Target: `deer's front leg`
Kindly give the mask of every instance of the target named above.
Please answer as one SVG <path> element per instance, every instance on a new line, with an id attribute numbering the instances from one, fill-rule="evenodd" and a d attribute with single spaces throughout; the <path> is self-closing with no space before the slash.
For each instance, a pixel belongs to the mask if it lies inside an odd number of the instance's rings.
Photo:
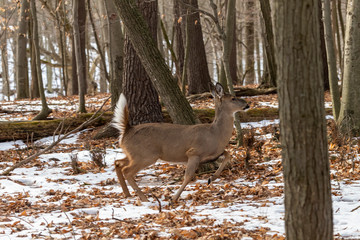
<path id="1" fill-rule="evenodd" d="M 225 157 L 224 158 L 219 167 L 216 171 L 213 176 L 209 178 L 208 183 L 209 184 L 217 178 L 218 178 L 225 167 L 227 163 L 228 163 L 231 158 L 230 154 L 226 151 L 225 150 L 221 157 Z"/>
<path id="2" fill-rule="evenodd" d="M 184 180 L 183 183 L 177 192 L 173 197 L 172 199 L 174 202 L 177 201 L 182 192 L 185 188 L 187 184 L 191 181 L 195 174 L 195 172 L 199 165 L 200 161 L 200 157 L 196 155 L 193 155 L 193 151 L 188 154 L 188 157 L 189 155 L 187 166 L 185 172 Z"/>

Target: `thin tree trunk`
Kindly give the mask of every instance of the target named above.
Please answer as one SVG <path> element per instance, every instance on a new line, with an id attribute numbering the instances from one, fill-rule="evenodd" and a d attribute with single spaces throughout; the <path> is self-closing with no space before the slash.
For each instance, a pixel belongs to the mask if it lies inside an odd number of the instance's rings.
<path id="1" fill-rule="evenodd" d="M 17 61 L 16 68 L 16 72 L 17 89 L 16 94 L 17 94 L 16 98 L 18 99 L 29 98 L 29 85 L 28 70 L 28 66 L 27 68 L 28 62 L 26 49 L 27 43 L 27 29 L 29 22 L 29 14 L 30 6 L 28 0 L 21 0 L 21 6 L 19 19 L 17 39 L 16 57 Z"/>
<path id="2" fill-rule="evenodd" d="M 264 32 L 263 30 L 264 38 L 263 36 L 264 41 L 263 42 L 265 49 L 265 53 L 266 57 L 265 57 L 264 61 L 266 61 L 267 68 L 269 75 L 269 81 L 264 82 L 264 87 L 275 87 L 277 79 L 276 70 L 277 67 L 275 57 L 274 40 L 274 36 L 271 15 L 271 9 L 269 0 L 260 0 L 260 5 L 262 16 L 262 25 L 264 26 L 265 30 Z M 263 78 L 266 79 L 266 77 Z"/>
<path id="3" fill-rule="evenodd" d="M 39 38 L 38 29 L 38 23 L 36 9 L 35 0 L 31 0 L 30 2 L 32 18 L 33 20 L 33 27 L 32 38 L 33 46 L 35 54 L 35 60 L 37 77 L 39 90 L 42 106 L 42 108 L 39 114 L 32 119 L 34 120 L 42 120 L 47 118 L 47 117 L 52 111 L 48 106 L 46 100 L 44 88 L 43 84 L 41 67 L 40 56 Z"/>
<path id="4" fill-rule="evenodd" d="M 178 85 L 182 84 L 183 78 L 181 77 L 184 70 L 183 71 L 184 66 L 184 62 L 185 54 L 183 38 L 182 33 L 183 35 L 181 28 L 182 30 L 181 24 L 186 24 L 182 16 L 181 15 L 181 8 L 178 0 L 174 0 L 173 2 L 174 14 L 174 28 L 175 40 L 174 38 L 175 44 L 175 50 L 177 58 L 176 75 L 178 78 Z"/>
<path id="5" fill-rule="evenodd" d="M 331 25 L 331 19 L 330 0 L 324 0 L 324 8 L 323 12 L 324 20 L 324 27 L 326 46 L 327 57 L 327 61 L 329 72 L 329 80 L 330 90 L 332 98 L 332 108 L 335 122 L 338 118 L 340 109 L 340 97 L 338 81 L 337 73 L 336 58 L 334 43 Z"/>
<path id="6" fill-rule="evenodd" d="M 79 107 L 78 111 L 82 113 L 86 112 L 85 105 L 85 95 L 87 91 L 86 74 L 86 67 L 84 62 L 85 52 L 85 46 L 81 43 L 83 43 L 82 37 L 79 35 L 83 35 L 85 30 L 85 28 L 80 25 L 84 22 L 81 20 L 85 17 L 82 15 L 87 13 L 84 13 L 85 7 L 85 0 L 74 0 L 73 9 L 73 16 L 74 21 L 73 26 L 74 35 L 75 55 L 76 60 L 77 72 L 79 91 Z"/>
<path id="7" fill-rule="evenodd" d="M 360 48 L 360 2 L 356 0 L 349 0 L 348 4 L 347 13 L 346 25 L 344 55 L 344 69 L 343 86 L 341 106 L 338 123 L 344 133 L 353 133 L 359 136 L 360 132 L 360 77 L 360 54 L 359 56 Z"/>
<path id="8" fill-rule="evenodd" d="M 61 66 L 62 66 L 60 71 L 61 77 L 61 93 L 65 92 L 65 96 L 69 95 L 68 94 L 68 86 L 67 65 L 66 52 L 66 48 L 63 46 L 66 46 L 66 35 L 64 34 L 65 30 L 65 26 L 61 26 L 60 15 L 60 11 L 56 11 L 56 22 L 58 30 L 59 35 L 59 39 L 58 40 L 60 49 L 61 61 Z M 62 7 L 64 8 L 64 3 L 62 3 Z M 57 6 L 58 4 L 58 0 L 56 2 Z"/>
<path id="9" fill-rule="evenodd" d="M 74 35 L 72 32 L 71 37 L 71 42 L 72 50 L 71 55 L 72 73 L 71 81 L 69 84 L 70 89 L 71 91 L 71 95 L 78 95 L 79 93 L 79 88 L 78 79 L 77 68 L 76 53 L 76 49 L 74 37 Z"/>
<path id="10" fill-rule="evenodd" d="M 190 64 L 187 65 L 187 74 L 188 90 L 188 94 L 194 94 L 206 92 L 210 91 L 209 86 L 211 81 L 208 68 L 202 31 L 199 12 L 195 11 L 198 7 L 198 0 L 183 0 L 187 4 L 192 6 L 190 7 L 183 7 L 188 9 L 189 13 L 185 16 L 187 20 L 188 25 L 189 37 L 189 46 L 188 46 L 191 50 L 188 56 Z M 183 32 L 183 40 L 184 42 L 185 32 Z M 182 30 L 186 30 L 183 27 Z"/>
<path id="11" fill-rule="evenodd" d="M 246 3 L 246 8 L 247 16 L 245 30 L 245 42 L 246 48 L 245 52 L 246 54 L 245 58 L 246 60 L 245 75 L 246 73 L 245 79 L 245 83 L 246 85 L 253 84 L 255 83 L 255 79 L 254 60 L 254 32 L 255 34 L 254 27 L 254 7 L 255 5 L 254 0 L 246 0 L 245 5 Z"/>
<path id="12" fill-rule="evenodd" d="M 9 78 L 8 59 L 8 55 L 7 46 L 8 48 L 7 39 L 7 30 L 5 29 L 2 36 L 1 37 L 0 43 L 1 53 L 2 73 L 2 91 L 3 95 L 7 97 L 8 101 L 10 100 L 10 85 Z"/>
<path id="13" fill-rule="evenodd" d="M 111 99 L 111 105 L 113 110 L 117 102 L 122 91 L 122 84 L 123 80 L 122 76 L 123 72 L 123 61 L 124 53 L 123 55 L 124 39 L 122 28 L 113 0 L 106 0 L 105 5 L 108 18 L 108 25 L 110 61 L 111 77 L 110 85 Z"/>
<path id="14" fill-rule="evenodd" d="M 319 24 L 320 34 L 320 39 L 321 43 L 320 43 L 322 54 L 323 65 L 324 83 L 324 90 L 330 90 L 329 79 L 329 71 L 327 61 L 327 53 L 325 39 L 325 34 L 323 18 L 322 4 L 322 0 L 318 0 L 319 8 L 318 7 L 319 11 L 318 17 L 319 15 L 319 20 L 320 26 Z"/>
<path id="15" fill-rule="evenodd" d="M 237 37 L 236 18 L 236 4 L 235 7 L 234 5 L 235 9 L 234 17 L 233 15 L 234 20 L 232 21 L 234 26 L 232 27 L 233 29 L 234 34 L 232 34 L 232 40 L 230 53 L 229 60 L 230 73 L 231 75 L 233 85 L 234 85 L 238 84 L 237 69 Z"/>
<path id="16" fill-rule="evenodd" d="M 31 71 L 31 84 L 30 97 L 31 99 L 40 97 L 38 82 L 37 72 L 36 65 L 36 59 L 34 43 L 33 38 L 33 19 L 31 18 L 29 22 L 29 30 L 28 28 L 29 34 L 29 39 L 31 39 L 31 42 L 30 40 L 29 44 Z"/>
<path id="17" fill-rule="evenodd" d="M 91 7 L 90 0 L 87 0 L 88 6 L 88 10 L 90 22 L 93 30 L 95 42 L 97 46 L 100 57 L 101 63 L 105 76 L 106 80 L 109 81 L 109 77 L 108 72 L 106 68 L 106 62 L 105 55 L 102 49 L 98 36 L 94 22 Z"/>

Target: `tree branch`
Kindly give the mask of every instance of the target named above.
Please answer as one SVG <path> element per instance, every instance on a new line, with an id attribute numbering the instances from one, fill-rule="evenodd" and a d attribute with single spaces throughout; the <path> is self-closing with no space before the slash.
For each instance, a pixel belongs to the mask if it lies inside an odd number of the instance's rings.
<path id="1" fill-rule="evenodd" d="M 95 117 L 100 111 L 108 100 L 109 100 L 111 96 L 104 101 L 104 102 L 101 106 L 94 114 L 90 119 L 86 121 L 76 128 L 60 137 L 55 141 L 47 147 L 39 152 L 32 155 L 8 168 L 7 170 L 3 171 L 0 175 L 10 175 L 8 174 L 17 168 L 18 168 L 30 162 L 39 156 L 45 153 L 51 149 L 63 140 L 67 138 L 70 135 L 80 130 L 84 127 L 88 125 L 99 118 L 104 114 L 102 112 L 99 116 Z"/>

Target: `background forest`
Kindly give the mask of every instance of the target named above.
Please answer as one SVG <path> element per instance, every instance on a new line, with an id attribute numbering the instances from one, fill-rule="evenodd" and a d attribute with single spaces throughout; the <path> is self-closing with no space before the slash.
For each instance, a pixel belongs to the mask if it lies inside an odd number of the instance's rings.
<path id="1" fill-rule="evenodd" d="M 352 239 L 360 237 L 359 218 L 359 178 L 360 87 L 360 56 L 360 2 L 355 0 L 175 0 L 171 1 L 159 0 L 0 0 L 0 101 L 0 196 L 0 235 L 12 239 L 113 239 L 117 238 L 172 239 L 282 239 L 333 239 Z M 114 161 L 125 156 L 118 146 L 117 132 L 109 123 L 121 92 L 127 97 L 131 125 L 153 122 L 170 122 L 182 124 L 209 123 L 214 119 L 214 105 L 209 85 L 220 82 L 228 94 L 244 97 L 250 106 L 250 110 L 235 115 L 235 129 L 226 150 L 231 154 L 232 160 L 219 179 L 210 185 L 206 181 L 215 171 L 218 161 L 200 166 L 195 181 L 188 185 L 178 203 L 170 203 L 170 199 L 181 183 L 185 167 L 159 162 L 139 172 L 135 179 L 150 199 L 150 203 L 143 203 L 136 198 L 126 199 L 115 178 Z"/>

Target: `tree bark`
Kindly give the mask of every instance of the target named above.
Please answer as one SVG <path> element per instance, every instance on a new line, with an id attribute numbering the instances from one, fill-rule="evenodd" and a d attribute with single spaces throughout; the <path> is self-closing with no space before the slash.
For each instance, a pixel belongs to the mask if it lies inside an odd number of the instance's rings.
<path id="1" fill-rule="evenodd" d="M 114 0 L 116 8 L 124 24 L 127 33 L 144 67 L 151 79 L 171 117 L 175 123 L 184 124 L 195 124 L 195 117 L 191 108 L 191 107 L 177 85 L 169 69 L 157 48 L 156 44 L 152 38 L 150 33 L 143 18 L 137 9 L 137 7 L 133 0 Z"/>
<path id="2" fill-rule="evenodd" d="M 327 63 L 329 71 L 329 82 L 332 101 L 333 116 L 335 121 L 337 121 L 339 115 L 340 107 L 340 95 L 338 81 L 337 73 L 336 58 L 334 42 L 331 25 L 331 19 L 330 0 L 324 0 L 324 8 L 323 12 L 324 20 L 324 29 L 326 46 L 327 58 Z"/>
<path id="3" fill-rule="evenodd" d="M 276 83 L 277 79 L 276 70 L 277 67 L 275 58 L 274 39 L 273 27 L 272 23 L 271 14 L 271 9 L 269 0 L 260 0 L 260 5 L 262 16 L 262 23 L 265 29 L 264 28 L 263 35 L 263 42 L 265 46 L 265 52 L 266 56 L 263 61 L 266 61 L 267 68 L 269 75 L 268 81 L 264 82 L 265 83 L 261 86 L 268 87 L 276 87 Z M 264 79 L 266 78 L 265 76 Z"/>
<path id="4" fill-rule="evenodd" d="M 330 90 L 329 79 L 329 71 L 327 61 L 327 54 L 325 38 L 325 32 L 323 18 L 322 4 L 322 0 L 318 0 L 319 8 L 319 20 L 320 26 L 319 24 L 320 33 L 321 45 L 320 43 L 321 48 L 323 64 L 324 84 L 324 90 Z"/>
<path id="5" fill-rule="evenodd" d="M 28 66 L 27 68 L 28 62 L 26 49 L 27 43 L 27 29 L 29 21 L 29 14 L 30 6 L 28 0 L 21 0 L 21 6 L 19 19 L 18 30 L 17 41 L 16 56 L 17 60 L 16 69 L 16 77 L 17 85 L 16 98 L 18 99 L 29 98 L 29 85 L 28 70 Z"/>
<path id="6" fill-rule="evenodd" d="M 106 0 L 105 5 L 108 18 L 108 22 L 109 48 L 110 56 L 109 54 L 110 62 L 110 71 L 111 81 L 110 81 L 111 103 L 112 109 L 114 109 L 117 102 L 122 91 L 122 83 L 123 65 L 124 49 L 123 51 L 124 45 L 124 36 L 122 30 L 122 28 L 113 0 Z"/>
<path id="7" fill-rule="evenodd" d="M 128 36 L 126 34 L 125 42 L 123 83 L 123 92 L 126 97 L 128 105 L 130 120 L 129 118 L 130 125 L 134 125 L 152 122 L 162 122 L 163 120 L 160 103 L 159 102 L 158 95 L 137 54 Z M 150 1 L 138 0 L 137 3 L 138 7 L 144 18 L 155 42 L 157 41 L 157 1 Z"/>
<path id="8" fill-rule="evenodd" d="M 345 36 L 344 59 L 344 67 L 343 88 L 341 105 L 338 123 L 344 133 L 353 133 L 359 136 L 360 132 L 360 77 L 360 54 L 359 56 L 360 48 L 360 1 L 349 0 L 348 4 Z"/>
<path id="9" fill-rule="evenodd" d="M 253 84 L 255 83 L 255 79 L 254 58 L 254 47 L 255 49 L 254 40 L 254 32 L 255 34 L 254 25 L 254 8 L 255 4 L 254 0 L 246 0 L 245 5 L 246 3 L 246 10 L 247 14 L 246 17 L 247 17 L 245 25 L 245 46 L 246 44 L 245 51 L 246 54 L 245 59 L 245 83 L 246 85 Z"/>
<path id="10" fill-rule="evenodd" d="M 183 12 L 187 12 L 185 16 L 188 30 L 189 34 L 188 42 L 189 46 L 187 46 L 190 50 L 188 56 L 188 62 L 191 64 L 187 64 L 187 74 L 188 90 L 188 94 L 194 94 L 206 92 L 210 91 L 209 86 L 211 81 L 208 68 L 202 31 L 199 12 L 193 9 L 198 9 L 198 0 L 183 0 L 187 4 L 192 6 L 190 7 L 183 7 Z M 183 42 L 185 42 L 185 29 L 183 26 L 182 30 Z"/>
<path id="11" fill-rule="evenodd" d="M 174 38 L 175 46 L 175 51 L 177 59 L 176 65 L 176 75 L 178 78 L 178 84 L 180 87 L 182 79 L 181 77 L 183 72 L 184 64 L 184 60 L 185 54 L 183 38 L 182 34 L 182 24 L 186 24 L 186 19 L 185 22 L 182 16 L 181 11 L 181 7 L 178 0 L 174 0 L 173 2 L 174 14 L 174 22 L 175 40 Z"/>
<path id="12" fill-rule="evenodd" d="M 30 2 L 32 18 L 33 20 L 33 29 L 32 36 L 33 48 L 35 55 L 36 72 L 37 76 L 39 90 L 42 106 L 42 108 L 39 114 L 32 119 L 34 120 L 42 120 L 47 118 L 47 117 L 52 111 L 48 106 L 46 100 L 44 88 L 43 83 L 41 67 L 40 56 L 39 38 L 38 29 L 38 23 L 36 9 L 35 0 L 31 0 Z"/>
<path id="13" fill-rule="evenodd" d="M 33 19 L 31 18 L 29 22 L 29 39 L 31 39 L 29 46 L 30 56 L 31 56 L 30 60 L 31 74 L 31 84 L 30 97 L 31 99 L 40 97 L 39 89 L 38 85 L 38 81 L 36 65 L 36 59 L 34 43 L 32 39 L 33 39 Z"/>
<path id="14" fill-rule="evenodd" d="M 320 47 L 319 18 L 318 0 L 276 0 L 274 7 L 274 26 L 276 30 L 276 53 L 278 68 L 277 74 L 279 81 L 279 104 L 280 126 L 285 187 L 285 227 L 287 239 L 333 239 L 333 228 L 331 190 L 324 106 L 322 60 Z"/>
<path id="15" fill-rule="evenodd" d="M 85 42 L 85 21 L 86 17 L 85 4 L 85 0 L 74 0 L 73 9 L 73 16 L 74 21 L 73 26 L 74 35 L 75 55 L 77 70 L 78 85 L 79 91 L 79 107 L 78 111 L 82 113 L 86 112 L 85 105 L 85 95 L 87 91 L 86 70 Z"/>
<path id="16" fill-rule="evenodd" d="M 8 59 L 8 55 L 7 46 L 8 48 L 7 39 L 7 30 L 5 29 L 3 33 L 4 33 L 1 37 L 0 42 L 1 54 L 2 74 L 2 88 L 1 90 L 4 96 L 4 99 L 6 96 L 9 102 L 10 99 L 10 81 L 9 76 Z"/>

